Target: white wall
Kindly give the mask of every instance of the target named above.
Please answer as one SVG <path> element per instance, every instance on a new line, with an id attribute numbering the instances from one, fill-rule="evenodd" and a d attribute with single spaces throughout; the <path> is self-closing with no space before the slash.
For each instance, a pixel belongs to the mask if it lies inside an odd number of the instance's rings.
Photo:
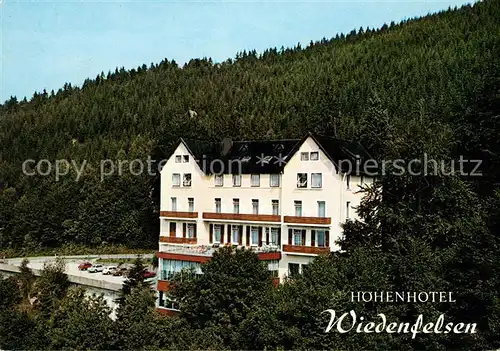
<path id="1" fill-rule="evenodd" d="M 224 175 L 223 187 L 215 186 L 214 176 L 206 176 L 189 153 L 186 147 L 181 143 L 165 165 L 161 173 L 161 192 L 160 211 L 171 211 L 171 197 L 177 197 L 177 211 L 188 211 L 188 197 L 195 198 L 194 211 L 200 213 L 196 219 L 198 244 L 203 245 L 209 244 L 209 222 L 203 221 L 202 212 L 215 212 L 215 198 L 221 198 L 221 213 L 233 213 L 233 198 L 239 198 L 240 214 L 252 214 L 252 199 L 259 199 L 259 214 L 272 214 L 272 200 L 279 200 L 280 216 L 295 216 L 294 200 L 302 200 L 302 217 L 318 217 L 318 201 L 324 201 L 326 205 L 326 217 L 331 217 L 331 225 L 322 226 L 316 225 L 291 225 L 281 222 L 281 244 L 288 244 L 288 228 L 299 228 L 307 230 L 306 245 L 310 245 L 310 229 L 329 229 L 329 240 L 332 251 L 340 248 L 334 243 L 342 235 L 341 223 L 345 222 L 347 214 L 347 202 L 350 201 L 350 219 L 358 218 L 354 208 L 360 203 L 362 196 L 359 192 L 360 177 L 351 176 L 349 190 L 345 174 L 339 174 L 332 163 L 310 136 L 289 160 L 280 179 L 280 187 L 270 187 L 270 174 L 260 174 L 260 187 L 251 187 L 251 174 L 243 174 L 240 187 L 233 187 L 232 175 Z M 289 262 L 306 263 L 312 256 L 289 255 L 283 252 L 280 264 L 280 275 L 286 273 Z M 297 173 L 308 173 L 308 188 L 297 188 Z M 312 188 L 311 173 L 322 173 L 322 188 Z M 319 160 L 301 161 L 301 152 L 319 152 Z M 182 177 L 183 173 L 192 173 L 192 187 L 182 187 Z M 175 188 L 172 184 L 172 173 L 181 173 L 181 186 Z M 169 235 L 168 220 L 161 219 L 161 235 Z M 176 155 L 189 155 L 189 163 L 175 163 Z M 177 226 L 177 236 L 182 236 L 182 221 L 175 219 Z M 364 183 L 371 183 L 373 179 L 364 179 Z"/>

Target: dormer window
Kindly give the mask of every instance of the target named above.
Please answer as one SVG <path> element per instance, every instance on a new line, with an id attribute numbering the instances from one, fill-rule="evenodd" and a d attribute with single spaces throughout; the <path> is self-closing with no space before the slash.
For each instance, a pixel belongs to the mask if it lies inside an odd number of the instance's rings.
<path id="1" fill-rule="evenodd" d="M 243 146 L 242 144 L 239 150 L 240 153 L 243 154 L 243 155 L 248 153 L 248 146 L 247 144 L 243 144 Z"/>
<path id="2" fill-rule="evenodd" d="M 273 147 L 274 151 L 277 153 L 279 153 L 283 151 L 284 149 L 284 148 L 283 144 L 275 144 Z"/>

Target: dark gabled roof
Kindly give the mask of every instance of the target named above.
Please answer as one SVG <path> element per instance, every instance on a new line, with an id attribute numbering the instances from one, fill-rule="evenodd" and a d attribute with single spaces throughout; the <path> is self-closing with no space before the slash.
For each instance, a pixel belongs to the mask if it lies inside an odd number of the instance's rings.
<path id="1" fill-rule="evenodd" d="M 224 143 L 208 142 L 185 139 L 181 139 L 184 144 L 189 150 L 202 170 L 205 174 L 220 173 L 229 174 L 233 173 L 250 174 L 273 174 L 282 172 L 287 160 L 291 157 L 290 153 L 301 140 L 297 139 L 273 140 L 235 141 L 227 145 L 228 150 L 224 150 Z"/>
<path id="2" fill-rule="evenodd" d="M 316 142 L 333 163 L 338 171 L 350 174 L 365 174 L 367 173 L 372 175 L 376 172 L 377 167 L 366 162 L 372 159 L 371 155 L 364 149 L 360 143 L 317 134 L 309 134 Z"/>
<path id="3" fill-rule="evenodd" d="M 186 146 L 205 174 L 221 173 L 228 174 L 234 173 L 249 174 L 270 174 L 281 173 L 289 159 L 293 156 L 308 137 L 312 137 L 335 166 L 337 171 L 365 174 L 364 163 L 371 157 L 365 149 L 358 143 L 327 136 L 309 133 L 302 139 L 269 140 L 237 141 L 223 143 L 184 139 L 180 141 Z"/>

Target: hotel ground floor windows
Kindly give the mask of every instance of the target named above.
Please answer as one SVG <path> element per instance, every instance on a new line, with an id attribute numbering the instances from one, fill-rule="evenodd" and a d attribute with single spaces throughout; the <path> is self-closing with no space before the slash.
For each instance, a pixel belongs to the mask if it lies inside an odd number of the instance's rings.
<path id="1" fill-rule="evenodd" d="M 279 261 L 277 260 L 274 260 L 270 261 L 264 261 L 265 264 L 267 264 L 267 270 L 271 272 L 271 276 L 274 278 L 278 277 L 279 275 Z"/>
<path id="2" fill-rule="evenodd" d="M 292 278 L 298 276 L 300 273 L 300 265 L 297 263 L 289 263 L 288 266 L 288 276 Z"/>
<path id="3" fill-rule="evenodd" d="M 158 294 L 159 294 L 158 299 L 158 303 L 159 307 L 162 307 L 171 310 L 179 311 L 179 304 L 175 301 L 167 297 L 165 293 L 161 291 L 159 291 Z"/>
<path id="4" fill-rule="evenodd" d="M 183 275 L 185 274 L 190 276 L 194 274 L 202 274 L 200 263 L 196 262 L 185 261 L 175 260 L 162 259 L 160 263 L 160 267 L 161 271 L 160 276 L 160 280 L 168 281 L 172 279 L 176 273 L 180 273 Z"/>

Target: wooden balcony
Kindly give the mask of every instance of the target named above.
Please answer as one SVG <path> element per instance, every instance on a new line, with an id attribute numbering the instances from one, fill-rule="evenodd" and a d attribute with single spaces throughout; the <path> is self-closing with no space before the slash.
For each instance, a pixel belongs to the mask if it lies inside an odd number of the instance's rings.
<path id="1" fill-rule="evenodd" d="M 189 218 L 194 219 L 198 217 L 198 212 L 192 212 L 172 211 L 160 211 L 160 217 L 165 217 L 184 218 Z"/>
<path id="2" fill-rule="evenodd" d="M 283 251 L 285 252 L 292 253 L 313 254 L 322 254 L 330 252 L 330 249 L 327 247 L 317 247 L 305 246 L 287 245 L 283 245 Z"/>
<path id="3" fill-rule="evenodd" d="M 255 222 L 281 222 L 281 216 L 279 215 L 251 214 L 241 214 L 227 213 L 223 213 L 203 212 L 203 219 L 222 220 L 246 221 Z"/>
<path id="4" fill-rule="evenodd" d="M 157 285 L 157 290 L 160 291 L 168 291 L 170 283 L 170 282 L 163 280 L 158 280 Z"/>
<path id="5" fill-rule="evenodd" d="M 261 252 L 257 254 L 259 259 L 260 260 L 264 261 L 273 260 L 280 260 L 281 258 L 281 252 L 277 251 L 273 252 Z"/>
<path id="6" fill-rule="evenodd" d="M 312 224 L 327 225 L 331 224 L 331 217 L 313 217 L 291 216 L 284 216 L 284 221 L 285 223 L 306 224 Z"/>
<path id="7" fill-rule="evenodd" d="M 190 238 L 178 237 L 164 236 L 160 236 L 159 239 L 159 241 L 164 243 L 179 244 L 197 244 L 197 238 Z"/>
<path id="8" fill-rule="evenodd" d="M 156 311 L 161 314 L 165 316 L 175 316 L 179 315 L 180 312 L 175 310 L 171 310 L 159 307 L 155 309 L 157 310 Z"/>

